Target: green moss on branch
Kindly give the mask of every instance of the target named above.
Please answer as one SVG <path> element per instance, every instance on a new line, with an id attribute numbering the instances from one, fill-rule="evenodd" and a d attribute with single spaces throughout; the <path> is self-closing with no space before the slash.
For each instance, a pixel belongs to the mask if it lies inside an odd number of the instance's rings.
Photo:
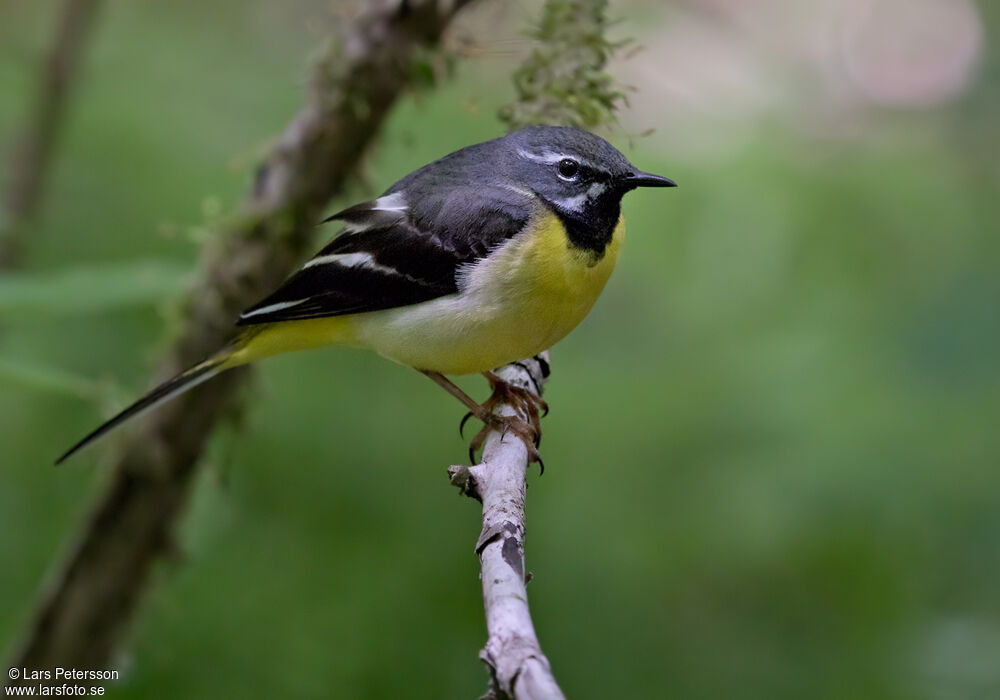
<path id="1" fill-rule="evenodd" d="M 607 0 L 548 0 L 537 25 L 528 33 L 538 43 L 513 76 L 517 96 L 515 101 L 500 110 L 500 119 L 512 130 L 531 124 L 571 125 L 586 128 L 593 128 L 614 121 L 616 108 L 626 99 L 606 70 L 608 59 L 622 44 L 609 41 L 606 36 L 609 25 L 606 15 Z"/>

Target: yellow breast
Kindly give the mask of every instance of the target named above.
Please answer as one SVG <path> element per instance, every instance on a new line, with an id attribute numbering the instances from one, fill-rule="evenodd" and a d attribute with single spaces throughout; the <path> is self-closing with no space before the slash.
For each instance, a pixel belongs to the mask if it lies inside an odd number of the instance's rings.
<path id="1" fill-rule="evenodd" d="M 593 251 L 572 246 L 563 225 L 557 216 L 549 214 L 537 226 L 535 235 L 525 237 L 522 254 L 526 273 L 521 278 L 523 289 L 533 295 L 538 294 L 562 305 L 572 317 L 583 307 L 583 315 L 587 313 L 603 289 L 614 268 L 621 243 L 624 237 L 624 218 L 620 217 L 611 240 L 600 257 Z"/>
<path id="2" fill-rule="evenodd" d="M 459 279 L 460 293 L 408 307 L 353 316 L 359 342 L 402 364 L 449 374 L 464 374 L 489 370 L 548 349 L 576 327 L 591 309 L 613 270 L 624 233 L 624 224 L 621 218 L 602 257 L 571 245 L 562 222 L 553 214 L 547 212 L 538 217 L 533 226 L 463 272 Z"/>

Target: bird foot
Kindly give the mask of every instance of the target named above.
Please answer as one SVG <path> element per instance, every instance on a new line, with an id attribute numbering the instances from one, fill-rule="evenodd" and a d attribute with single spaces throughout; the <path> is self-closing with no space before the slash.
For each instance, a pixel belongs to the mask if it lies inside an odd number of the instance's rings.
<path id="1" fill-rule="evenodd" d="M 522 388 L 509 384 L 491 372 L 487 372 L 483 374 L 490 383 L 492 390 L 490 398 L 479 407 L 482 412 L 470 412 L 464 417 L 460 426 L 460 432 L 469 417 L 473 415 L 483 421 L 484 426 L 473 438 L 470 444 L 470 460 L 475 462 L 475 453 L 481 449 L 488 435 L 494 431 L 500 431 L 502 436 L 511 433 L 523 441 L 527 450 L 529 463 L 538 462 L 543 473 L 544 465 L 538 451 L 541 437 L 540 418 L 540 410 L 547 413 L 548 409 L 547 403 L 536 395 Z M 503 405 L 512 406 L 518 415 L 512 416 L 499 416 L 494 413 L 495 408 Z"/>

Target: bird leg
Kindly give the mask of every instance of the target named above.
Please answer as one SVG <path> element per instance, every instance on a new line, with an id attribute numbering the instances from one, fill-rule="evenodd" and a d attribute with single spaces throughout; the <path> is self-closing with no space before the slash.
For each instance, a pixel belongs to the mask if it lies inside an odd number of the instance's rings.
<path id="1" fill-rule="evenodd" d="M 439 372 L 424 370 L 418 370 L 423 374 L 432 380 L 461 402 L 469 411 L 466 417 L 470 415 L 474 416 L 484 422 L 488 422 L 490 416 L 488 411 L 465 393 L 463 390 Z M 464 425 L 465 419 L 462 420 Z"/>
<path id="2" fill-rule="evenodd" d="M 475 462 L 475 454 L 482 446 L 489 433 L 496 430 L 504 434 L 509 431 L 522 440 L 527 448 L 529 461 L 543 463 L 537 451 L 541 434 L 539 418 L 539 408 L 547 412 L 547 403 L 527 390 L 509 384 L 490 371 L 482 373 L 489 381 L 492 391 L 490 398 L 482 405 L 478 404 L 455 384 L 438 372 L 419 370 L 461 402 L 470 411 L 463 419 L 460 427 L 460 431 L 468 417 L 473 416 L 483 422 L 484 426 L 474 437 L 470 445 L 470 461 Z M 502 405 L 512 406 L 519 416 L 500 416 L 493 413 L 494 409 Z"/>

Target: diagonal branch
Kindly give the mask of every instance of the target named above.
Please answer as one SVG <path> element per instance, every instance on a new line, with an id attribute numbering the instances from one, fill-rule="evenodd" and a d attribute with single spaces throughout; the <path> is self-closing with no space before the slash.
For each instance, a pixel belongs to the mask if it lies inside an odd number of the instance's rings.
<path id="1" fill-rule="evenodd" d="M 320 210 L 341 191 L 397 98 L 410 85 L 414 64 L 428 48 L 435 46 L 455 13 L 472 0 L 397 0 L 370 3 L 340 42 L 334 43 L 314 66 L 307 101 L 259 169 L 253 189 L 240 215 L 205 248 L 195 285 L 184 302 L 181 328 L 158 373 L 163 378 L 210 355 L 229 339 L 235 315 L 279 283 L 307 251 Z M 212 428 L 230 405 L 237 387 L 247 375 L 236 369 L 155 411 L 116 461 L 110 480 L 44 595 L 12 666 L 37 669 L 58 666 L 95 669 L 105 667 L 136 609 L 154 561 L 169 551 L 174 526 L 187 500 L 198 461 Z"/>

